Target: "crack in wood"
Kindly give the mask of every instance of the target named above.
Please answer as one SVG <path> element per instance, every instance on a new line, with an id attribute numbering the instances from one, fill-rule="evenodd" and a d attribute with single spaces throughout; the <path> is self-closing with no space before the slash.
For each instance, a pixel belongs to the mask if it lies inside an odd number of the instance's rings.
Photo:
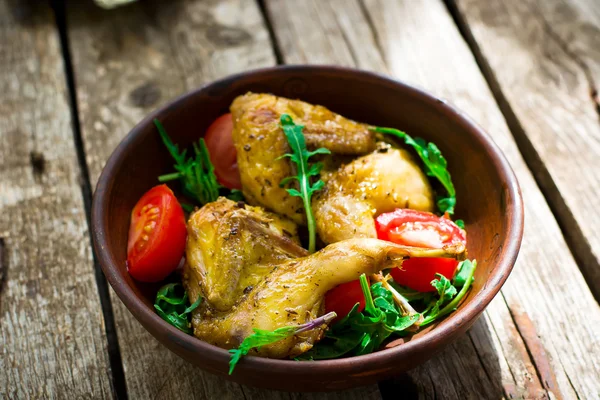
<path id="1" fill-rule="evenodd" d="M 4 289 L 7 281 L 8 269 L 8 262 L 6 254 L 6 249 L 5 242 L 4 238 L 0 237 L 0 297 Z M 1 302 L 1 296 L 0 299 Z"/>
<path id="2" fill-rule="evenodd" d="M 269 39 L 276 61 L 277 65 L 281 65 L 285 64 L 280 45 L 277 36 L 275 35 L 273 22 L 267 6 L 264 0 L 256 0 L 257 4 L 262 16 L 269 35 Z"/>
<path id="3" fill-rule="evenodd" d="M 358 0 L 358 3 L 365 20 L 366 21 L 373 36 L 373 39 L 377 47 L 377 49 L 384 61 L 387 67 L 387 63 L 386 56 L 387 52 L 384 51 L 379 35 L 374 22 L 371 15 L 368 11 L 367 7 L 364 0 Z"/>

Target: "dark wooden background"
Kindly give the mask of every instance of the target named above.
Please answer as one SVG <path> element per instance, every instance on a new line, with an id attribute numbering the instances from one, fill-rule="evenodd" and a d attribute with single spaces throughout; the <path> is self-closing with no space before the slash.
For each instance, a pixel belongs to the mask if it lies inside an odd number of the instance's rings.
<path id="1" fill-rule="evenodd" d="M 390 399 L 405 398 L 458 399 L 539 398 L 591 399 L 600 397 L 600 165 L 600 104 L 597 85 L 600 80 L 600 2 L 596 0 L 217 0 L 146 0 L 107 12 L 90 1 L 0 0 L 0 339 L 0 397 L 6 398 L 261 399 Z M 110 290 L 92 255 L 88 223 L 92 191 L 105 161 L 121 138 L 146 114 L 176 96 L 212 80 L 238 71 L 284 63 L 321 63 L 351 66 L 387 74 L 445 97 L 480 123 L 503 149 L 520 180 L 526 207 L 525 237 L 517 265 L 505 286 L 468 334 L 418 369 L 381 384 L 338 393 L 314 394 L 272 392 L 233 384 L 198 370 L 165 349 L 145 331 Z"/>

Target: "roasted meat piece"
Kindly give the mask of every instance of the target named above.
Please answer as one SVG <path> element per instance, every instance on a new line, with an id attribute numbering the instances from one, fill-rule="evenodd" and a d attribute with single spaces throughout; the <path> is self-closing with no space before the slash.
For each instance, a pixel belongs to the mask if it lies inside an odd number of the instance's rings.
<path id="1" fill-rule="evenodd" d="M 228 310 L 249 290 L 263 279 L 277 264 L 290 259 L 305 256 L 308 252 L 300 247 L 296 232 L 297 227 L 294 222 L 258 208 L 235 202 L 222 197 L 216 201 L 208 204 L 192 214 L 188 222 L 188 237 L 186 249 L 186 264 L 184 270 L 184 283 L 190 295 L 196 298 L 200 291 L 213 310 Z"/>
<path id="2" fill-rule="evenodd" d="M 464 253 L 464 246 L 460 245 L 443 249 L 423 249 L 403 246 L 376 239 L 351 239 L 330 245 L 318 252 L 301 258 L 286 261 L 276 264 L 264 264 L 271 270 L 264 279 L 245 294 L 234 307 L 227 311 L 216 311 L 210 308 L 211 302 L 205 302 L 194 312 L 192 320 L 195 336 L 209 343 L 228 349 L 237 347 L 254 329 L 273 330 L 284 326 L 301 325 L 323 314 L 323 301 L 325 293 L 340 284 L 358 279 L 362 273 L 372 274 L 384 269 L 396 266 L 404 259 L 410 257 L 461 257 Z M 322 337 L 324 325 L 253 351 L 249 354 L 275 358 L 293 357 L 309 350 Z M 188 260 L 190 265 L 186 274 L 198 274 L 195 278 L 202 285 L 203 275 L 198 273 L 199 269 L 192 260 Z M 222 279 L 228 279 L 227 267 L 232 268 L 232 263 L 220 267 L 224 269 L 221 275 Z M 196 301 L 199 291 L 190 291 L 190 301 Z M 196 246 L 195 242 L 190 242 L 187 247 Z M 186 286 L 190 285 L 191 280 L 188 275 Z"/>
<path id="3" fill-rule="evenodd" d="M 305 224 L 305 215 L 300 198 L 290 196 L 279 184 L 282 179 L 294 174 L 289 160 L 278 158 L 290 150 L 286 138 L 280 126 L 280 116 L 285 113 L 289 114 L 295 123 L 305 125 L 304 133 L 308 149 L 326 147 L 334 154 L 357 155 L 367 154 L 375 149 L 375 137 L 373 132 L 369 131 L 367 126 L 347 119 L 321 106 L 316 106 L 297 100 L 292 100 L 267 94 L 248 93 L 235 99 L 231 106 L 233 121 L 233 139 L 237 152 L 237 158 L 244 195 L 251 204 L 264 206 L 268 209 L 290 218 L 300 224 Z"/>
<path id="4" fill-rule="evenodd" d="M 375 152 L 359 158 L 339 168 L 336 172 L 325 175 L 326 184 L 323 190 L 315 194 L 312 204 L 318 235 L 324 243 L 331 243 L 355 237 L 376 238 L 374 217 L 382 213 L 389 212 L 397 208 L 409 208 L 424 211 L 433 211 L 435 202 L 432 190 L 425 175 L 406 150 L 394 148 L 387 144 L 381 143 L 379 149 Z"/>

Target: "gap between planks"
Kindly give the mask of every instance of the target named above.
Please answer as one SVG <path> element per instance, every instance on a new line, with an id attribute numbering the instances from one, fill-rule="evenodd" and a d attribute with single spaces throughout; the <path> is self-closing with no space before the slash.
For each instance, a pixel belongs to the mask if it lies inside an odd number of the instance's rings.
<path id="1" fill-rule="evenodd" d="M 81 177 L 80 184 L 87 222 L 90 246 L 92 242 L 91 212 L 92 200 L 92 187 L 83 144 L 75 88 L 73 69 L 67 34 L 66 4 L 65 0 L 48 0 L 54 13 L 56 26 L 59 33 L 60 43 L 64 63 L 65 75 L 68 91 L 68 100 L 73 122 L 72 130 Z M 111 373 L 113 394 L 116 399 L 128 399 L 125 378 L 115 325 L 114 315 L 110 298 L 108 284 L 99 264 L 94 251 L 92 251 L 95 277 L 103 315 Z M 0 264 L 2 259 L 0 254 Z"/>

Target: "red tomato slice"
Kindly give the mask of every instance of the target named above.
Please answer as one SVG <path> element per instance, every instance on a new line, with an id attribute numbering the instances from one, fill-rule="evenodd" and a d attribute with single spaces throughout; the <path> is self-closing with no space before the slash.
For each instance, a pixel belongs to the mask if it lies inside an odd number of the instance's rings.
<path id="1" fill-rule="evenodd" d="M 392 212 L 383 214 L 376 218 L 375 224 L 379 239 L 386 240 L 403 245 L 419 247 L 437 248 L 458 243 L 466 243 L 466 233 L 450 220 L 430 213 L 407 209 L 398 209 Z M 414 258 L 404 261 L 401 268 L 392 269 L 391 274 L 395 281 L 400 284 L 421 292 L 435 291 L 430 282 L 435 279 L 436 272 L 451 280 L 458 264 L 457 260 L 442 258 Z"/>
<path id="2" fill-rule="evenodd" d="M 127 259 L 128 272 L 136 279 L 145 282 L 156 282 L 165 278 L 177 268 L 184 254 L 187 234 L 185 219 L 182 208 L 171 190 L 165 184 L 156 186 L 143 195 L 134 208 L 132 214 L 128 240 Z"/>
<path id="3" fill-rule="evenodd" d="M 219 183 L 228 188 L 233 189 L 241 189 L 241 182 L 237 162 L 237 153 L 233 143 L 232 134 L 233 126 L 232 115 L 229 113 L 223 115 L 215 120 L 208 129 L 204 138 L 210 157 L 211 161 L 215 168 L 215 174 Z"/>
<path id="4" fill-rule="evenodd" d="M 456 260 L 447 258 L 413 258 L 404 261 L 401 268 L 393 268 L 390 272 L 395 282 L 399 284 L 420 292 L 431 292 L 436 290 L 431 284 L 432 280 L 436 279 L 436 274 L 440 274 L 451 280 L 455 273 L 458 263 Z"/>
<path id="5" fill-rule="evenodd" d="M 360 281 L 356 280 L 339 285 L 326 293 L 325 298 L 325 307 L 326 313 L 333 311 L 337 313 L 337 318 L 332 322 L 336 322 L 346 316 L 352 309 L 356 303 L 359 303 L 358 312 L 362 311 L 365 307 L 365 299 L 361 288 Z"/>

